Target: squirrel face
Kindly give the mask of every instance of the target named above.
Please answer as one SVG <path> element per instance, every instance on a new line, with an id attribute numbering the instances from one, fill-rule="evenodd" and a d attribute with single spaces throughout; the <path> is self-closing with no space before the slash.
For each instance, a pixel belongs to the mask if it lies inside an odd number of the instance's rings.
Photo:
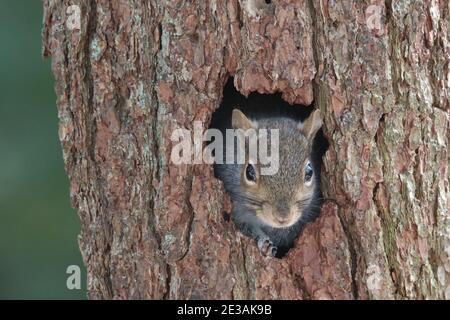
<path id="1" fill-rule="evenodd" d="M 251 159 L 247 159 L 245 164 L 241 165 L 240 180 L 242 199 L 245 199 L 243 205 L 257 216 L 266 225 L 277 228 L 283 228 L 291 226 L 299 220 L 310 205 L 317 191 L 319 177 L 315 174 L 313 165 L 311 161 L 311 148 L 316 132 L 320 129 L 322 122 L 319 109 L 315 111 L 302 123 L 297 123 L 294 119 L 284 118 L 276 118 L 260 120 L 257 122 L 249 120 L 240 110 L 233 110 L 232 123 L 234 129 L 241 129 L 245 130 L 252 129 L 256 130 L 261 129 L 278 129 L 279 137 L 279 169 L 274 175 L 261 175 L 261 166 Z"/>

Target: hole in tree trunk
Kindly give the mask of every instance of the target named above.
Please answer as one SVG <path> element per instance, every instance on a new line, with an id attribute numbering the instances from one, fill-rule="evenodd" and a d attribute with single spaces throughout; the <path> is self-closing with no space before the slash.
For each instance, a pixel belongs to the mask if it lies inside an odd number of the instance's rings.
<path id="1" fill-rule="evenodd" d="M 222 133 L 223 141 L 216 144 L 223 146 L 223 157 L 214 150 L 218 159 L 223 159 L 223 164 L 215 162 L 215 176 L 224 182 L 225 188 L 230 195 L 233 202 L 232 218 L 240 231 L 255 240 L 263 254 L 271 254 L 272 246 L 276 252 L 275 257 L 281 258 L 290 250 L 305 224 L 314 220 L 319 215 L 322 196 L 320 189 L 320 178 L 322 159 L 328 145 L 321 129 L 309 139 L 304 135 L 307 128 L 305 119 L 312 119 L 313 106 L 291 105 L 282 99 L 281 93 L 267 94 L 251 93 L 247 98 L 238 92 L 233 85 L 233 78 L 230 78 L 225 86 L 221 105 L 212 116 L 210 129 L 218 129 Z M 226 139 L 226 130 L 236 126 L 236 121 L 232 119 L 234 109 L 239 109 L 256 129 L 267 128 L 270 132 L 272 123 L 279 131 L 278 172 L 265 175 L 261 174 L 263 165 L 253 165 L 248 149 L 251 138 L 247 137 L 245 155 L 242 162 L 230 164 L 226 159 L 228 142 L 232 147 L 231 151 L 234 162 L 236 138 Z M 258 143 L 258 160 L 260 155 L 259 151 L 262 146 Z M 309 183 L 307 178 L 311 175 L 310 168 L 313 172 Z M 268 147 L 268 154 L 272 156 L 270 147 Z M 271 134 L 269 132 L 268 139 L 270 145 Z M 258 240 L 267 237 L 266 241 Z M 213 137 L 210 147 L 215 140 Z"/>

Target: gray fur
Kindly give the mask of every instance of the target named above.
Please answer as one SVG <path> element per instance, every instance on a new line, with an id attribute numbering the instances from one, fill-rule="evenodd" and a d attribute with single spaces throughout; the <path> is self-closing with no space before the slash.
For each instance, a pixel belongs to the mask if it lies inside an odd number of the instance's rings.
<path id="1" fill-rule="evenodd" d="M 298 122 L 290 118 L 284 117 L 273 118 L 261 119 L 257 121 L 258 128 L 279 129 L 280 146 L 279 169 L 274 176 L 261 176 L 267 189 L 271 191 L 267 193 L 267 200 L 273 203 L 280 203 L 281 208 L 285 205 L 286 199 L 291 199 L 293 195 L 303 183 L 304 173 L 304 163 L 310 160 L 314 170 L 314 187 L 313 196 L 306 201 L 302 215 L 296 223 L 286 228 L 273 227 L 265 224 L 251 207 L 251 204 L 262 203 L 259 195 L 250 195 L 241 184 L 241 176 L 244 164 L 215 164 L 216 176 L 222 180 L 233 202 L 232 218 L 237 227 L 246 235 L 256 240 L 259 248 L 263 254 L 274 256 L 282 256 L 290 249 L 305 223 L 311 221 L 318 215 L 320 202 L 320 165 L 313 162 L 315 157 L 311 157 L 312 139 L 307 139 L 299 129 Z"/>

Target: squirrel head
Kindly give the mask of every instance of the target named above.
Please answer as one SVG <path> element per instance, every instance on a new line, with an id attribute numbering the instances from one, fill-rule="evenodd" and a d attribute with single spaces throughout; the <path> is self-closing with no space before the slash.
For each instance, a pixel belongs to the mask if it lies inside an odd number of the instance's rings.
<path id="1" fill-rule="evenodd" d="M 232 125 L 234 129 L 249 130 L 267 129 L 269 133 L 273 129 L 278 129 L 279 139 L 279 169 L 274 175 L 261 175 L 261 165 L 246 157 L 245 164 L 239 166 L 240 170 L 240 205 L 252 212 L 266 225 L 277 228 L 290 227 L 302 218 L 313 203 L 314 198 L 318 196 L 320 179 L 315 171 L 316 167 L 312 162 L 311 151 L 314 138 L 322 123 L 320 111 L 316 109 L 304 122 L 299 123 L 290 118 L 272 118 L 255 121 L 249 120 L 239 109 L 234 109 L 232 116 Z"/>

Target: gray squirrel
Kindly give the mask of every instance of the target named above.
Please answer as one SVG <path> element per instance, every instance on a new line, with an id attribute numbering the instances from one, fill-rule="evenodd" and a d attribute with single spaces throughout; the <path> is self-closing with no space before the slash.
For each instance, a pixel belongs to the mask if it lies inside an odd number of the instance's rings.
<path id="1" fill-rule="evenodd" d="M 290 249 L 305 224 L 316 218 L 320 210 L 320 158 L 314 155 L 314 139 L 322 124 L 320 110 L 314 110 L 303 122 L 284 115 L 268 116 L 253 120 L 234 107 L 228 127 L 235 129 L 269 129 L 278 129 L 279 135 L 279 169 L 274 175 L 260 175 L 260 165 L 246 159 L 244 164 L 215 164 L 215 176 L 223 181 L 226 191 L 230 194 L 233 205 L 231 217 L 235 224 L 243 234 L 255 240 L 261 253 L 266 256 L 281 257 Z"/>

